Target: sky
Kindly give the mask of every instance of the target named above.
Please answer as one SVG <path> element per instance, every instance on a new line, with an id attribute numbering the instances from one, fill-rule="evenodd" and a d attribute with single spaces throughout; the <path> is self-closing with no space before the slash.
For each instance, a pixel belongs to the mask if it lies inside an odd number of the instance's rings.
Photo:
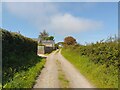
<path id="1" fill-rule="evenodd" d="M 1 27 L 10 31 L 16 32 L 20 31 L 21 34 L 28 37 L 33 38 L 38 38 L 39 33 L 43 31 L 45 29 L 50 35 L 54 35 L 55 36 L 55 40 L 56 42 L 63 41 L 66 36 L 72 36 L 76 39 L 78 43 L 82 44 L 94 42 L 99 41 L 103 39 L 105 39 L 116 34 L 117 36 L 118 32 L 118 3 L 116 2 L 2 2 L 2 26 L 0 26 Z M 0 11 L 1 13 L 1 9 Z"/>
<path id="2" fill-rule="evenodd" d="M 119 0 L 0 0 L 3 2 L 119 2 Z"/>

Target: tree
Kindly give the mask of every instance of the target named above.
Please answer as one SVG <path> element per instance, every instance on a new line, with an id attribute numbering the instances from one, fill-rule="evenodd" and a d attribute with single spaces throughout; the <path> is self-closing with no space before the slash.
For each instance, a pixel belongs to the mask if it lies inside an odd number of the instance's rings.
<path id="1" fill-rule="evenodd" d="M 43 41 L 44 40 L 54 40 L 54 37 L 52 36 L 47 36 L 49 37 L 44 37 Z"/>
<path id="2" fill-rule="evenodd" d="M 41 43 L 42 40 L 46 40 L 44 39 L 50 35 L 45 31 L 47 30 L 43 30 L 43 32 L 40 32 L 40 34 L 38 38 L 38 40 L 39 38 L 38 43 Z"/>
<path id="3" fill-rule="evenodd" d="M 50 40 L 54 40 L 54 36 L 50 36 L 49 39 Z"/>
<path id="4" fill-rule="evenodd" d="M 50 35 L 45 31 L 47 30 L 43 30 L 43 32 L 40 32 L 39 38 L 42 40 L 43 40 Z"/>
<path id="5" fill-rule="evenodd" d="M 76 45 L 77 44 L 76 39 L 71 36 L 67 36 L 69 37 L 65 37 L 64 42 L 65 45 Z"/>

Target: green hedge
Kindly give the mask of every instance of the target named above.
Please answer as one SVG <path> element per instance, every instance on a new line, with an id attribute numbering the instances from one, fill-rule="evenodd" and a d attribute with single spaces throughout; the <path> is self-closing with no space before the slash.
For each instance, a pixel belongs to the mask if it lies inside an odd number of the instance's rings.
<path id="1" fill-rule="evenodd" d="M 37 54 L 37 42 L 20 34 L 7 31 L 8 30 L 0 29 L 0 31 L 2 35 L 2 60 L 3 70 L 2 75 L 3 73 L 2 77 L 3 75 L 3 84 L 7 82 L 9 82 L 9 80 L 13 77 L 15 73 L 22 70 L 26 70 L 30 67 L 34 66 L 37 62 L 39 62 L 38 60 L 37 57 L 38 58 L 36 54 Z M 37 60 L 35 60 L 36 58 L 37 59 Z"/>
<path id="2" fill-rule="evenodd" d="M 95 63 L 100 64 L 104 65 L 102 64 L 106 64 L 106 67 L 108 67 L 112 65 L 113 66 L 117 68 L 118 68 L 119 64 L 118 62 L 119 58 L 118 43 L 117 41 L 113 41 L 109 42 L 97 42 L 96 44 L 92 44 L 85 46 L 79 46 L 79 49 L 78 47 L 80 55 L 84 55 L 90 57 L 90 59 Z"/>
<path id="3" fill-rule="evenodd" d="M 13 52 L 17 54 L 23 54 L 25 52 L 32 52 L 36 53 L 37 51 L 37 42 L 32 40 L 32 39 L 25 37 L 20 34 L 9 32 L 5 30 L 2 29 L 2 47 L 3 51 L 1 52 L 5 55 L 2 57 L 4 57 L 9 54 L 11 54 L 11 52 Z"/>

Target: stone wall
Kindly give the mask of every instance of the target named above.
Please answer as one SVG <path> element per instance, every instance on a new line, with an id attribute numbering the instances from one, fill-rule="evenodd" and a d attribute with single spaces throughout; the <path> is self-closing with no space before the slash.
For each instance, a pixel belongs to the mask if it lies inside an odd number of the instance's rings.
<path id="1" fill-rule="evenodd" d="M 40 54 L 50 53 L 54 50 L 53 47 L 40 46 L 38 46 L 38 50 L 37 53 Z"/>
<path id="2" fill-rule="evenodd" d="M 53 51 L 53 47 L 45 47 L 45 53 L 51 53 Z"/>
<path id="3" fill-rule="evenodd" d="M 37 54 L 45 54 L 45 46 L 38 46 L 38 49 Z"/>

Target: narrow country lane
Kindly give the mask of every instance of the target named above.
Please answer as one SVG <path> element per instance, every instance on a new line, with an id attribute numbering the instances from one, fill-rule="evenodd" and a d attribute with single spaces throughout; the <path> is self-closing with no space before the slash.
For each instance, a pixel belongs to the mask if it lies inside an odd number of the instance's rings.
<path id="1" fill-rule="evenodd" d="M 59 88 L 58 77 L 57 78 L 58 74 L 57 67 L 55 60 L 56 60 L 55 56 L 55 52 L 52 53 L 47 57 L 47 61 L 46 62 L 45 67 L 42 71 L 40 75 L 37 79 L 36 83 L 33 88 Z"/>
<path id="2" fill-rule="evenodd" d="M 60 63 L 61 61 L 62 68 L 66 75 L 66 76 L 70 82 L 71 89 L 72 88 L 94 88 L 86 79 L 83 75 L 81 75 L 77 69 L 67 60 L 62 56 L 60 50 L 57 55 L 57 57 L 59 61 Z"/>
<path id="3" fill-rule="evenodd" d="M 37 78 L 36 83 L 33 88 L 60 88 L 60 83 L 58 77 L 59 76 L 58 73 L 59 75 L 58 71 L 58 67 L 56 63 L 56 60 L 59 61 L 60 65 L 61 63 L 61 68 L 63 71 L 66 77 L 69 82 L 69 88 L 94 88 L 85 78 L 84 76 L 80 74 L 78 70 L 68 61 L 62 56 L 60 52 L 62 51 L 57 52 L 59 51 L 56 51 L 52 53 L 47 57 L 46 65 L 45 63 L 45 67 L 42 71 L 39 77 Z"/>

